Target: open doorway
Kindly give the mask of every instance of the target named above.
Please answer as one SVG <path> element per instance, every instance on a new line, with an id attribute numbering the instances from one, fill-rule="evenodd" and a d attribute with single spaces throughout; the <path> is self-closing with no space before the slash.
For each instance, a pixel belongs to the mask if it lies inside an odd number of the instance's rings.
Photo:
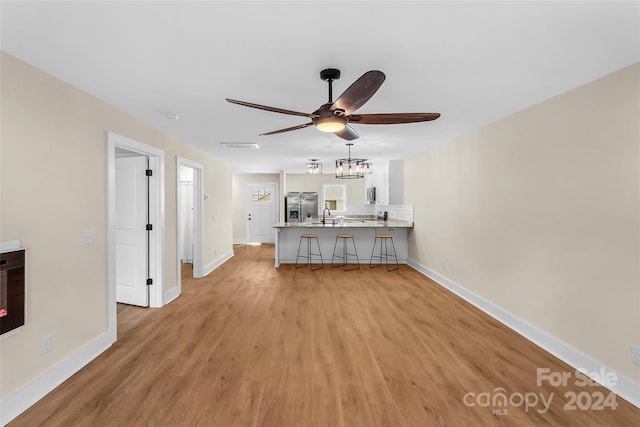
<path id="1" fill-rule="evenodd" d="M 177 279 L 177 295 L 181 292 L 182 270 L 190 270 L 192 277 L 198 278 L 203 277 L 202 250 L 203 202 L 204 198 L 203 189 L 203 165 L 181 157 L 177 156 L 176 161 L 177 181 L 176 185 L 177 191 L 177 219 L 178 225 L 177 230 L 178 254 Z"/>
<path id="2" fill-rule="evenodd" d="M 117 241 L 118 220 L 117 201 L 117 191 L 118 187 L 117 182 L 117 157 L 116 152 L 120 156 L 142 159 L 146 162 L 145 177 L 148 176 L 147 186 L 148 196 L 146 200 L 147 205 L 145 225 L 146 239 L 144 246 L 145 250 L 146 272 L 143 278 L 148 294 L 148 307 L 162 307 L 165 302 L 163 291 L 163 277 L 162 273 L 164 260 L 164 151 L 111 132 L 107 132 L 107 239 L 108 323 L 108 335 L 115 341 L 117 337 L 117 267 L 118 260 Z"/>

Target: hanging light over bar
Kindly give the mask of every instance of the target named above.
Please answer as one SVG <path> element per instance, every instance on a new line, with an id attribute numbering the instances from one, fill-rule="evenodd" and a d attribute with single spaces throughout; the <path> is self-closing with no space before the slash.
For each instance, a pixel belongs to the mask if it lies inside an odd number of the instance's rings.
<path id="1" fill-rule="evenodd" d="M 339 179 L 354 179 L 363 178 L 365 173 L 371 173 L 371 164 L 367 162 L 367 159 L 355 158 L 351 158 L 350 151 L 353 143 L 347 143 L 348 149 L 349 151 L 348 158 L 338 159 L 335 162 L 336 166 L 335 177 Z"/>
<path id="2" fill-rule="evenodd" d="M 310 159 L 310 162 L 306 163 L 307 172 L 305 173 L 310 174 L 322 174 L 322 164 L 317 162 L 320 159 Z"/>

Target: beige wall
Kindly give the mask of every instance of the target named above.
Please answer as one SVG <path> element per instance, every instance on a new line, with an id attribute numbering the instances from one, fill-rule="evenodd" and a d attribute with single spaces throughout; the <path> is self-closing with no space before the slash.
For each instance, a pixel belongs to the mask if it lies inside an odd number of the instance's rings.
<path id="1" fill-rule="evenodd" d="M 232 250 L 231 215 L 231 169 L 229 165 L 116 109 L 37 70 L 2 52 L 1 63 L 1 168 L 0 183 L 1 197 L 0 240 L 20 240 L 27 250 L 26 287 L 26 324 L 17 333 L 4 337 L 0 343 L 0 387 L 3 400 L 103 333 L 107 330 L 107 261 L 106 240 L 107 182 L 106 131 L 111 131 L 165 151 L 165 258 L 164 269 L 165 291 L 175 287 L 177 274 L 176 221 L 176 155 L 204 164 L 204 190 L 210 197 L 204 204 L 204 244 L 203 265 L 209 264 Z M 41 356 L 41 339 L 48 335 L 53 336 L 53 352 Z M 96 242 L 92 245 L 83 245 L 84 230 L 96 230 Z"/>
<path id="2" fill-rule="evenodd" d="M 410 239 L 409 257 L 517 317 L 636 381 L 640 381 L 640 370 L 630 362 L 630 344 L 640 345 L 640 64 L 623 70 L 508 117 L 482 129 L 405 161 L 405 203 L 415 205 L 415 228 Z"/>

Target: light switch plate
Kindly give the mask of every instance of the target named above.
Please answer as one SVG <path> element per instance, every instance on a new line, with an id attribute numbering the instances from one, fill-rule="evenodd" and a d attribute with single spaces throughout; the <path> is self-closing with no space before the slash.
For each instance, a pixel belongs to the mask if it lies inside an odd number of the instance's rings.
<path id="1" fill-rule="evenodd" d="M 631 359 L 632 363 L 639 365 L 640 365 L 640 346 L 632 345 L 631 346 Z"/>
<path id="2" fill-rule="evenodd" d="M 83 241 L 85 245 L 92 244 L 96 243 L 95 242 L 95 231 L 93 230 L 85 230 L 83 234 Z"/>
<path id="3" fill-rule="evenodd" d="M 42 341 L 42 355 L 49 354 L 52 350 L 52 337 L 53 336 L 49 335 L 45 337 L 44 337 Z"/>

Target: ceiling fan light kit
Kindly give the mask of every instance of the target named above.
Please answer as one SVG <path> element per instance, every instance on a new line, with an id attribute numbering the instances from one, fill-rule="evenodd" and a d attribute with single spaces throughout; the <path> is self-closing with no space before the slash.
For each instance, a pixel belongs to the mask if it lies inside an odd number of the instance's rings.
<path id="1" fill-rule="evenodd" d="M 346 127 L 346 120 L 342 118 L 338 117 L 330 117 L 326 118 L 320 118 L 314 119 L 314 123 L 317 129 L 323 132 L 329 132 L 333 133 L 338 132 L 342 130 Z"/>

